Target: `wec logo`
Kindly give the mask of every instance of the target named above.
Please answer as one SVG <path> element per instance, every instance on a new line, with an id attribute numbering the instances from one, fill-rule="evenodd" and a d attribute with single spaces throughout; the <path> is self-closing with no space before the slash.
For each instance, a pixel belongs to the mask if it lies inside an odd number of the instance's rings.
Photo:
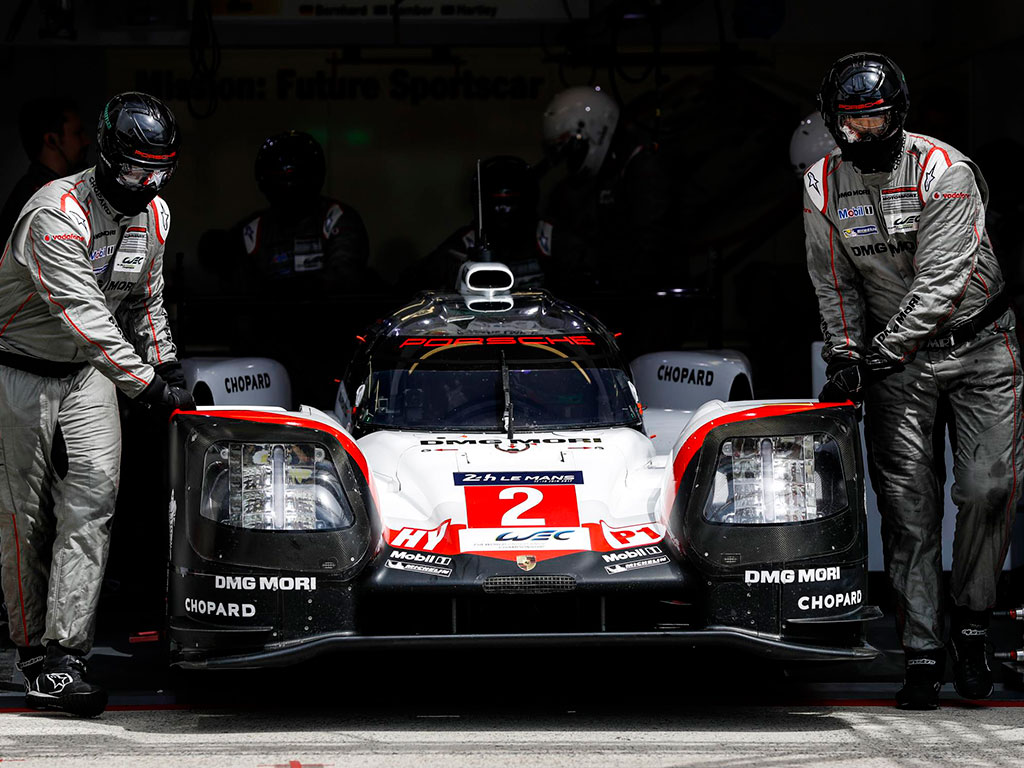
<path id="1" fill-rule="evenodd" d="M 509 541 L 526 542 L 547 541 L 551 540 L 558 541 L 568 541 L 576 533 L 575 529 L 558 530 L 554 529 L 536 531 L 523 535 L 510 531 L 504 531 L 495 538 L 496 541 Z"/>

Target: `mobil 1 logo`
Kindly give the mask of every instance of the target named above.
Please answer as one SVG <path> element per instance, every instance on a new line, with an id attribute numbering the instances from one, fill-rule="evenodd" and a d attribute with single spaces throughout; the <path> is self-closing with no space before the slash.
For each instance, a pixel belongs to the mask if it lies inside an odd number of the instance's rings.
<path id="1" fill-rule="evenodd" d="M 450 578 L 453 571 L 452 567 L 453 557 L 417 551 L 392 550 L 385 562 L 385 567 L 389 569 L 444 578 Z"/>
<path id="2" fill-rule="evenodd" d="M 609 564 L 604 566 L 606 571 L 609 575 L 626 573 L 640 569 L 669 564 L 669 559 L 663 552 L 660 546 L 652 545 L 633 549 L 614 551 L 602 555 L 604 562 Z"/>

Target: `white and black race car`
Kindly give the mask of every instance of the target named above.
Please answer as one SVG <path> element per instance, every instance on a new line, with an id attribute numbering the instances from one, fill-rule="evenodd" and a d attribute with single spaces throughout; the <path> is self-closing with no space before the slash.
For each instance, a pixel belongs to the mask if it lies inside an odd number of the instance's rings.
<path id="1" fill-rule="evenodd" d="M 867 603 L 867 561 L 861 451 L 853 407 L 812 401 L 728 401 L 729 395 L 750 387 L 744 358 L 728 352 L 653 354 L 625 365 L 613 336 L 594 317 L 541 291 L 512 291 L 511 273 L 499 264 L 476 264 L 466 269 L 460 292 L 425 292 L 368 331 L 339 388 L 335 412 L 226 404 L 178 414 L 173 418 L 171 448 L 169 631 L 175 663 L 188 668 L 282 665 L 348 646 L 625 643 L 714 644 L 790 661 L 868 659 L 876 654 L 864 641 L 863 623 L 881 614 Z"/>

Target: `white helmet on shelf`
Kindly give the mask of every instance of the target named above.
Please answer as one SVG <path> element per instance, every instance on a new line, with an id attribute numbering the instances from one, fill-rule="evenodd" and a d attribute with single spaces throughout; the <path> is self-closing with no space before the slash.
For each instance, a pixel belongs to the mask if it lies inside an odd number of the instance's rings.
<path id="1" fill-rule="evenodd" d="M 801 174 L 818 160 L 828 154 L 836 145 L 835 140 L 829 131 L 820 113 L 814 112 L 802 120 L 794 132 L 791 139 L 789 153 L 791 165 L 797 174 Z"/>
<path id="2" fill-rule="evenodd" d="M 546 148 L 559 157 L 565 157 L 571 174 L 596 175 L 604 161 L 619 119 L 620 110 L 614 99 L 598 87 L 584 86 L 575 86 L 556 94 L 545 110 L 543 116 L 543 140 Z"/>

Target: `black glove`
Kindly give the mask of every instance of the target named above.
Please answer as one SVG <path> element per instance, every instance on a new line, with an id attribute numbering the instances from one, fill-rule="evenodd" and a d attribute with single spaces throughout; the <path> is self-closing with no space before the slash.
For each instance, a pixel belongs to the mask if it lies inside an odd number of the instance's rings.
<path id="1" fill-rule="evenodd" d="M 864 360 L 867 373 L 865 384 L 871 384 L 876 383 L 893 374 L 902 371 L 905 367 L 905 363 L 897 360 L 893 360 L 882 355 L 876 352 L 871 352 Z"/>
<path id="2" fill-rule="evenodd" d="M 827 381 L 818 398 L 820 402 L 842 402 L 850 400 L 859 405 L 863 400 L 863 389 L 880 381 L 892 374 L 903 370 L 905 366 L 902 362 L 893 360 L 873 351 L 862 359 L 834 359 L 829 362 L 826 371 Z"/>
<path id="3" fill-rule="evenodd" d="M 189 390 L 174 386 L 169 386 L 159 375 L 155 375 L 149 385 L 136 397 L 137 401 L 147 407 L 165 411 L 169 414 L 176 410 L 193 410 L 197 407 Z"/>
<path id="4" fill-rule="evenodd" d="M 865 383 L 866 375 L 866 367 L 862 359 L 837 359 L 833 358 L 828 364 L 826 370 L 826 382 L 818 397 L 820 402 L 844 402 L 850 399 L 859 404 L 861 398 L 861 391 Z"/>
<path id="5" fill-rule="evenodd" d="M 176 361 L 172 361 L 155 365 L 155 372 L 170 386 L 185 389 L 187 388 L 187 382 L 180 362 Z"/>

